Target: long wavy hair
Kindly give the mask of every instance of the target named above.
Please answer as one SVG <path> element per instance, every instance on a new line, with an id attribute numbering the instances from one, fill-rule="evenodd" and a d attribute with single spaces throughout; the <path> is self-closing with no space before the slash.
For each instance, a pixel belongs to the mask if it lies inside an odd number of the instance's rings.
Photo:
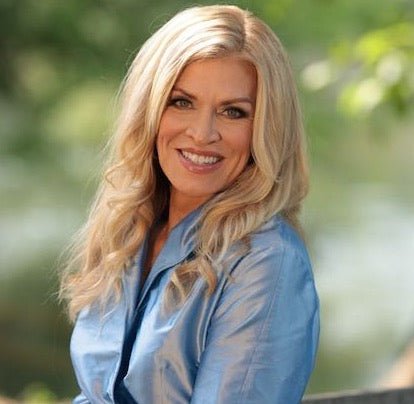
<path id="1" fill-rule="evenodd" d="M 244 239 L 276 213 L 280 213 L 294 226 L 299 229 L 297 217 L 301 202 L 308 190 L 308 171 L 305 153 L 305 141 L 295 85 L 287 56 L 278 38 L 266 24 L 249 12 L 234 6 L 220 6 L 191 7 L 177 14 L 146 41 L 134 59 L 121 88 L 120 111 L 104 175 L 86 223 L 76 236 L 62 274 L 60 296 L 67 301 L 70 316 L 73 320 L 82 308 L 96 302 L 104 304 L 112 298 L 119 299 L 122 292 L 121 279 L 155 220 L 164 213 L 168 205 L 169 185 L 154 156 L 155 144 L 160 120 L 172 88 L 183 69 L 195 60 L 236 55 L 245 59 L 255 67 L 257 75 L 257 95 L 251 146 L 251 162 L 232 184 L 209 200 L 203 208 L 198 227 L 197 246 L 193 259 L 177 268 L 172 276 L 170 284 L 184 298 L 189 292 L 189 279 L 204 277 L 210 293 L 215 289 L 217 278 L 217 265 L 234 242 Z"/>

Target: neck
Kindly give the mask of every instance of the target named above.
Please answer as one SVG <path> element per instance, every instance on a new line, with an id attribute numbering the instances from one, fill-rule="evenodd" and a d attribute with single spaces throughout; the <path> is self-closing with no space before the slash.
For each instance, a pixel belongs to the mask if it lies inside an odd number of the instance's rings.
<path id="1" fill-rule="evenodd" d="M 168 233 L 186 216 L 191 212 L 196 209 L 210 198 L 205 196 L 200 197 L 196 197 L 180 194 L 171 189 L 170 196 L 169 207 L 169 211 L 167 223 L 167 229 Z"/>

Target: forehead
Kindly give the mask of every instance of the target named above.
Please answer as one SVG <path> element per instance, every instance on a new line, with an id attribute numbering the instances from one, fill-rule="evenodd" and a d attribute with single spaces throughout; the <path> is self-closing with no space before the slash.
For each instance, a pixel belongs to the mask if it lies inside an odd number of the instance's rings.
<path id="1" fill-rule="evenodd" d="M 225 57 L 202 59 L 191 62 L 184 68 L 173 87 L 189 91 L 198 92 L 202 95 L 207 95 L 214 90 L 219 92 L 224 96 L 248 96 L 255 98 L 256 93 L 257 79 L 256 70 L 252 63 L 238 56 L 229 56 Z"/>

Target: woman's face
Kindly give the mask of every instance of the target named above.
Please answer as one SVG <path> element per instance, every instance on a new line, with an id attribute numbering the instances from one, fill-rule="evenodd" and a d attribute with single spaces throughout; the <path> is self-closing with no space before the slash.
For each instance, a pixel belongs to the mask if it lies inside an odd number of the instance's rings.
<path id="1" fill-rule="evenodd" d="M 250 157 L 250 147 L 255 109 L 256 91 L 256 70 L 250 63 L 234 56 L 221 58 L 200 60 L 191 63 L 185 68 L 173 87 L 165 110 L 161 118 L 156 144 L 160 166 L 171 183 L 171 197 L 178 198 L 200 204 L 216 193 L 225 189 L 234 181 L 245 168 Z"/>

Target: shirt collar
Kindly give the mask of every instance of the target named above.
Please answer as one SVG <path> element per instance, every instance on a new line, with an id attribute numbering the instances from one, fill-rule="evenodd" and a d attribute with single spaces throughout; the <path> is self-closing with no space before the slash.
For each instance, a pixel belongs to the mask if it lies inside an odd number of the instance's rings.
<path id="1" fill-rule="evenodd" d="M 141 290 L 139 290 L 140 278 L 141 278 L 142 266 L 144 262 L 148 243 L 148 235 L 139 249 L 131 267 L 127 271 L 123 280 L 123 289 L 125 296 L 127 308 L 129 308 L 127 317 L 131 316 L 133 311 L 138 303 L 138 307 L 144 299 L 159 274 L 185 260 L 196 248 L 197 231 L 203 206 L 200 206 L 188 214 L 171 230 L 163 247 L 156 259 L 146 280 Z"/>

